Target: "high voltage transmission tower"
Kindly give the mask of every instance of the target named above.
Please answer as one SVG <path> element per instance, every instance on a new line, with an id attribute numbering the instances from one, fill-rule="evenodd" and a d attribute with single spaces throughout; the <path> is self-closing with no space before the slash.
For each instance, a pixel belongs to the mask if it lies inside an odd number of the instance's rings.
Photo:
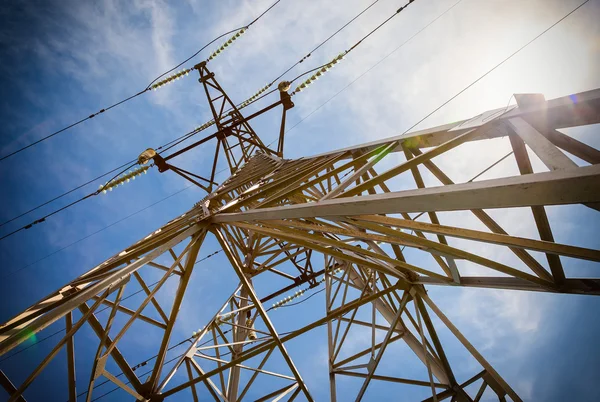
<path id="1" fill-rule="evenodd" d="M 514 390 L 428 296 L 429 286 L 471 287 L 595 295 L 600 294 L 600 278 L 570 278 L 563 269 L 561 257 L 599 262 L 600 251 L 556 242 L 544 206 L 582 204 L 588 208 L 600 208 L 600 151 L 556 130 L 600 123 L 600 89 L 547 101 L 540 94 L 515 95 L 517 106 L 492 110 L 463 121 L 299 159 L 284 159 L 283 150 L 286 111 L 293 107 L 289 82 L 279 83 L 280 100 L 244 118 L 203 61 L 196 67 L 212 113 L 216 133 L 167 156 L 149 149 L 139 156 L 144 167 L 151 159 L 161 172 L 172 171 L 206 190 L 208 194 L 188 211 L 39 301 L 0 327 L 0 354 L 6 354 L 52 324 L 63 320 L 66 332 L 25 379 L 15 384 L 1 371 L 0 382 L 13 401 L 25 401 L 26 391 L 54 357 L 65 348 L 69 400 L 93 400 L 98 384 L 107 380 L 140 401 L 215 399 L 219 401 L 314 399 L 285 345 L 315 328 L 326 325 L 331 400 L 335 401 L 340 376 L 359 382 L 354 400 L 361 400 L 374 381 L 390 382 L 390 393 L 400 386 L 428 389 L 430 400 L 479 401 L 484 393 L 493 393 L 501 400 L 521 401 Z M 220 307 L 184 343 L 172 336 L 185 294 L 196 291 L 188 287 L 201 247 L 207 236 L 215 236 L 231 267 L 212 266 L 211 275 L 233 269 L 240 283 L 232 293 L 219 297 Z M 520 175 L 456 184 L 433 160 L 465 144 L 494 138 L 509 142 Z M 311 323 L 280 334 L 269 314 L 284 306 L 290 315 L 308 290 L 325 291 L 325 303 L 321 311 L 312 311 Z M 485 209 L 527 208 L 533 216 L 539 239 L 511 236 Z M 215 144 L 214 162 L 207 178 L 172 165 L 175 157 L 209 142 Z M 480 366 L 466 378 L 459 377 L 443 346 L 439 331 L 452 334 Z M 252 119 L 276 107 L 283 110 L 278 143 L 272 150 L 249 125 Z M 396 362 L 396 373 L 377 372 L 383 356 L 391 344 L 404 344 L 415 358 Z M 149 332 L 160 333 L 161 341 L 145 349 L 152 358 L 132 366 L 131 342 Z M 449 211 L 463 211 L 484 225 L 474 228 L 442 225 L 439 218 Z M 93 330 L 96 353 L 80 356 L 79 341 L 89 345 L 92 339 L 78 336 L 86 326 Z M 223 154 L 232 175 L 220 185 L 214 182 L 219 155 Z M 511 255 L 511 266 L 488 257 L 485 247 Z M 548 171 L 534 174 L 527 147 L 543 162 Z M 369 346 L 358 352 L 349 340 L 356 334 L 369 337 Z M 124 297 L 126 287 L 141 287 L 145 296 L 140 302 Z M 404 377 L 408 365 L 422 365 L 421 378 Z M 83 378 L 74 364 L 87 358 L 91 374 Z M 424 171 L 440 182 L 438 187 L 425 187 Z M 563 151 L 587 163 L 580 168 Z M 269 292 L 257 291 L 275 283 L 282 284 Z M 109 311 L 108 317 L 98 318 L 101 306 Z M 173 356 L 172 348 L 184 346 L 183 353 Z M 542 253 L 547 261 L 534 258 L 531 252 Z M 172 291 L 158 293 L 168 283 Z M 499 162 L 489 157 L 488 166 Z M 136 370 L 148 365 L 145 374 Z"/>

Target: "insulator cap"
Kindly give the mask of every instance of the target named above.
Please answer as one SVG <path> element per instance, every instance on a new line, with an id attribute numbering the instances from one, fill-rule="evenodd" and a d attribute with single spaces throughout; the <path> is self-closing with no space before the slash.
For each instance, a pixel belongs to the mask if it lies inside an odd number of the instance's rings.
<path id="1" fill-rule="evenodd" d="M 288 81 L 283 81 L 279 83 L 278 86 L 279 91 L 283 92 L 287 92 L 290 88 L 291 87 L 291 83 Z"/>
<path id="2" fill-rule="evenodd" d="M 148 163 L 148 161 L 156 156 L 156 152 L 153 148 L 148 148 L 139 155 L 138 160 L 138 164 L 141 165 Z"/>

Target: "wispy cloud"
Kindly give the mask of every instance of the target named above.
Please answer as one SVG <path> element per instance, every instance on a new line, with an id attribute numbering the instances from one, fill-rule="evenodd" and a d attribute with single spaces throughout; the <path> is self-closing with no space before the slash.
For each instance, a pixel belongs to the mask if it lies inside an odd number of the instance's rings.
<path id="1" fill-rule="evenodd" d="M 22 3 L 36 29 L 34 34 L 0 31 L 0 41 L 9 48 L 14 65 L 1 67 L 7 78 L 19 84 L 18 97 L 2 103 L 2 116 L 9 120 L 1 144 L 9 144 L 2 153 L 143 89 L 157 75 L 169 69 L 216 36 L 250 21 L 270 5 L 272 0 L 210 3 L 191 0 L 177 4 L 164 1 L 137 0 L 133 2 L 110 0 L 98 3 L 74 2 L 49 6 Z M 577 2 L 482 2 L 463 0 L 453 11 L 395 53 L 290 132 L 286 140 L 286 157 L 296 157 L 399 134 L 560 16 Z M 186 78 L 102 116 L 27 155 L 16 170 L 27 187 L 17 184 L 6 167 L 2 172 L 11 189 L 1 196 L 6 215 L 69 188 L 138 155 L 144 148 L 163 143 L 208 120 L 206 101 L 195 77 Z M 548 98 L 599 86 L 600 48 L 598 44 L 597 3 L 590 2 L 589 9 L 557 28 L 419 126 L 426 127 L 470 117 L 488 108 L 503 107 L 514 92 L 543 92 Z M 283 1 L 209 66 L 234 100 L 240 102 L 286 69 L 366 6 L 364 2 Z M 540 329 L 555 304 L 549 298 L 529 293 L 453 289 L 441 294 L 444 310 L 493 363 L 517 362 L 540 335 Z M 414 3 L 390 24 L 359 47 L 345 61 L 293 100 L 297 106 L 288 113 L 288 128 L 306 116 L 455 2 L 441 0 Z M 47 221 L 45 230 L 22 237 L 40 249 L 60 247 L 81 233 L 87 233 L 183 186 L 174 175 L 155 173 L 86 207 Z M 165 207 L 155 209 L 78 250 L 74 257 L 57 260 L 56 266 L 72 262 L 79 270 L 134 240 L 189 206 L 200 196 L 199 191 Z M 470 172 L 481 170 L 510 150 L 506 140 L 494 140 L 468 144 L 436 161 L 456 183 L 470 179 Z M 398 3 L 382 1 L 285 77 L 289 78 L 330 60 L 397 9 Z M 211 281 L 217 275 L 232 274 L 224 260 L 215 264 L 194 283 L 197 294 L 182 307 L 182 336 L 195 328 L 214 306 L 200 304 L 200 296 L 215 296 L 220 288 Z M 535 237 L 528 210 L 500 214 L 490 212 L 510 233 Z M 467 242 L 452 242 L 512 266 L 522 264 L 511 254 Z M 212 149 L 195 152 L 178 161 L 201 175 L 210 165 Z M 277 136 L 277 118 L 266 117 L 255 125 L 263 139 Z M 442 224 L 472 224 L 486 231 L 465 214 L 441 214 Z M 49 276 L 49 281 L 38 285 L 44 295 L 66 280 L 64 275 Z M 513 163 L 506 162 L 484 177 L 497 177 L 517 173 Z M 15 72 L 33 65 L 37 67 L 29 79 Z M 221 42 L 216 43 L 193 62 L 204 59 Z M 428 187 L 440 183 L 423 172 Z M 519 389 L 526 393 L 530 383 L 525 377 Z M 7 247 L 6 255 L 18 249 L 16 242 Z M 459 262 L 468 273 L 478 269 Z M 542 167 L 533 157 L 534 169 Z"/>

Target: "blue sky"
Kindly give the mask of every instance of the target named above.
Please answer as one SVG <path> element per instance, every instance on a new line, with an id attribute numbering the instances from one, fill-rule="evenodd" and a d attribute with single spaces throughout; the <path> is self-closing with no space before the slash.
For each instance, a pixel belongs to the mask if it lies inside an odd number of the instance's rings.
<path id="1" fill-rule="evenodd" d="M 180 62 L 216 35 L 247 23 L 272 3 L 267 1 L 133 1 L 7 1 L 0 8 L 0 120 L 0 156 L 144 88 L 153 78 Z M 576 1 L 464 0 L 407 45 L 399 49 L 325 105 L 317 108 L 395 49 L 411 35 L 454 4 L 455 0 L 418 1 L 369 39 L 326 76 L 294 99 L 296 106 L 288 115 L 289 127 L 301 122 L 286 135 L 286 158 L 308 155 L 399 134 L 580 3 Z M 525 400 L 598 400 L 591 383 L 599 376 L 600 349 L 592 334 L 597 333 L 600 302 L 594 297 L 432 288 L 429 294 Z M 0 313 L 1 322 L 189 208 L 205 194 L 191 187 L 160 203 L 74 245 L 70 244 L 188 186 L 180 177 L 155 171 L 105 196 L 96 197 L 0 243 L 2 305 Z M 209 109 L 195 77 L 188 77 L 84 123 L 37 146 L 0 163 L 0 220 L 5 220 L 133 158 L 148 147 L 160 145 L 209 120 Z M 543 93 L 547 99 L 600 87 L 600 1 L 594 0 L 417 127 L 424 128 L 454 121 L 505 105 L 513 93 Z M 370 3 L 363 1 L 283 1 L 255 25 L 233 46 L 209 65 L 233 100 L 241 102 L 287 68 Z M 175 339 L 185 338 L 213 313 L 237 284 L 221 254 L 198 266 L 193 278 L 194 295 L 186 297 Z M 290 352 L 315 397 L 327 399 L 325 331 L 323 327 L 290 344 Z M 383 0 L 315 53 L 286 78 L 326 62 L 351 45 L 400 6 L 399 2 Z M 583 207 L 548 208 L 557 241 L 600 249 L 598 215 Z M 468 144 L 438 162 L 452 179 L 460 183 L 508 151 L 508 141 L 492 140 L 486 143 Z M 66 399 L 66 387 L 53 381 L 66 371 L 61 353 L 30 390 L 33 401 L 49 386 L 57 400 Z M 0 366 L 19 383 L 48 346 L 39 345 Z M 492 215 L 513 234 L 535 236 L 523 210 Z M 207 172 L 212 159 L 212 147 L 183 155 L 178 165 L 194 172 Z M 44 213 L 97 189 L 95 184 L 4 227 L 2 234 L 28 223 Z M 252 126 L 267 144 L 278 135 L 278 111 L 259 118 Z M 148 358 L 144 345 L 153 341 L 150 333 L 143 340 L 130 340 L 132 363 Z M 569 130 L 565 132 L 593 146 L 600 147 L 596 128 Z M 563 260 L 567 271 L 578 276 L 592 275 L 598 265 Z M 379 401 L 395 389 L 390 384 L 374 384 L 366 399 Z M 275 324 L 280 332 L 292 329 L 296 322 L 281 311 L 274 313 Z M 514 163 L 506 162 L 482 178 L 516 173 Z M 320 294 L 298 308 L 298 315 L 324 306 Z M 214 238 L 208 237 L 199 254 L 203 257 L 218 248 Z M 449 339 L 447 350 L 460 364 L 463 351 Z M 403 353 L 399 348 L 381 368 L 391 370 Z M 116 392 L 102 400 L 119 400 L 125 395 Z M 535 171 L 543 170 L 541 163 L 532 156 Z M 449 214 L 443 223 L 466 217 Z M 413 400 L 409 393 L 398 396 L 399 400 Z M 303 352 L 311 345 L 318 345 L 310 355 Z M 77 367 L 88 377 L 84 361 Z M 65 250 L 35 262 L 67 245 Z M 427 185 L 436 183 L 425 174 Z M 201 56 L 207 58 L 211 46 Z"/>

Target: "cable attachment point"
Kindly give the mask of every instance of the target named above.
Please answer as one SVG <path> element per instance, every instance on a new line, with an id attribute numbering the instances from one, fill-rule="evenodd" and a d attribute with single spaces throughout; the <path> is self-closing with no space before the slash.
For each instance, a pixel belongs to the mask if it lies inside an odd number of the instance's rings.
<path id="1" fill-rule="evenodd" d="M 281 101 L 284 108 L 284 110 L 288 110 L 294 107 L 294 104 L 289 93 L 287 92 L 290 88 L 292 84 L 288 81 L 283 81 L 279 83 L 278 88 L 280 92 Z"/>
<path id="2" fill-rule="evenodd" d="M 138 163 L 139 165 L 143 165 L 147 163 L 157 155 L 156 151 L 152 148 L 148 148 L 139 155 L 138 159 Z"/>
<path id="3" fill-rule="evenodd" d="M 145 165 L 152 159 L 154 163 L 158 168 L 159 172 L 163 172 L 169 169 L 164 159 L 152 148 L 148 148 L 139 155 L 138 160 L 138 165 Z"/>
<path id="4" fill-rule="evenodd" d="M 291 82 L 287 81 L 283 81 L 279 83 L 278 86 L 279 91 L 283 92 L 287 92 L 291 87 Z"/>

